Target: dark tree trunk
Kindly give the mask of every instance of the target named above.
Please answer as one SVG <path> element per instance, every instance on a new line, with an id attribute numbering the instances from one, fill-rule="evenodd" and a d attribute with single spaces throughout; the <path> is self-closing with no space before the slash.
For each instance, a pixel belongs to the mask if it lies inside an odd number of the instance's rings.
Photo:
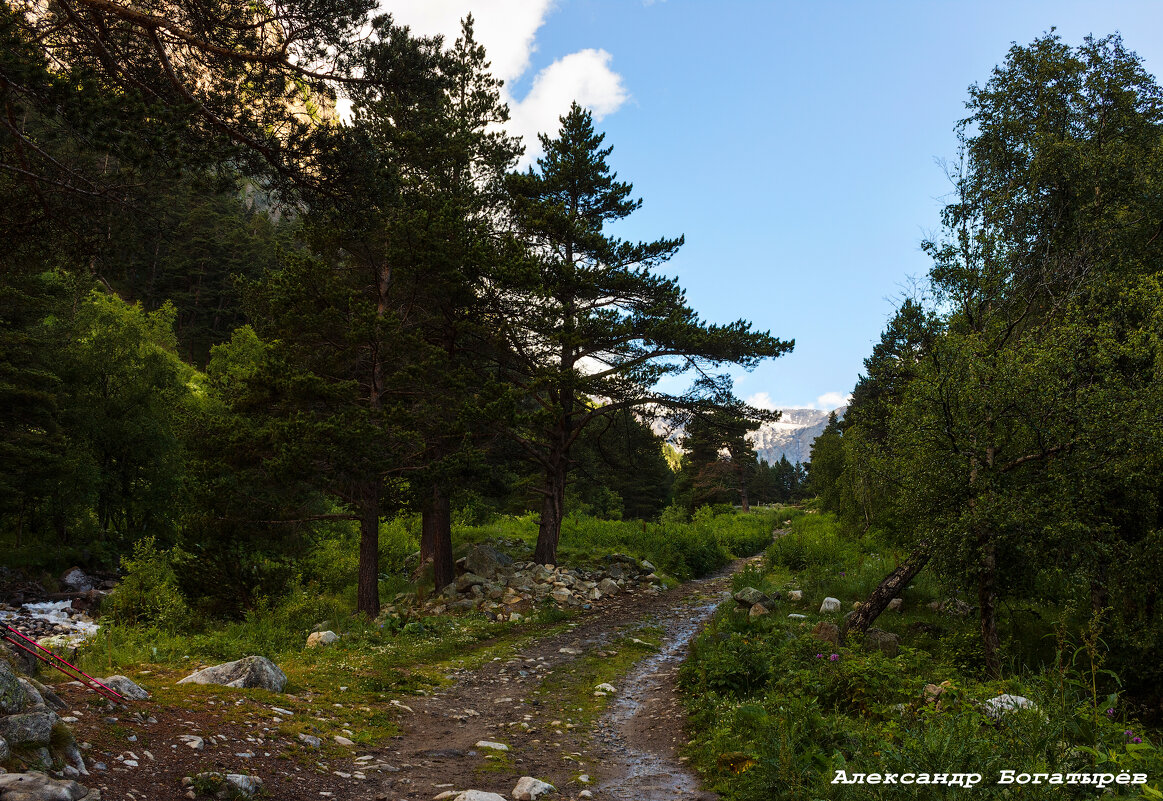
<path id="1" fill-rule="evenodd" d="M 433 484 L 431 497 L 424 507 L 422 513 L 422 537 L 421 566 L 425 563 L 424 549 L 426 541 L 430 550 L 427 559 L 433 566 L 434 588 L 438 592 L 454 580 L 454 568 L 452 555 L 450 497 L 441 484 Z"/>
<path id="2" fill-rule="evenodd" d="M 564 502 L 567 468 L 565 459 L 554 460 L 554 468 L 547 469 L 545 484 L 543 490 L 544 496 L 534 561 L 539 564 L 557 564 L 557 551 L 564 511 Z"/>
<path id="3" fill-rule="evenodd" d="M 379 500 L 377 488 L 373 485 L 364 490 L 360 511 L 360 525 L 361 531 L 357 598 L 357 610 L 373 618 L 378 616 L 380 610 L 379 589 L 378 585 L 379 577 Z"/>
<path id="4" fill-rule="evenodd" d="M 744 513 L 750 512 L 749 496 L 745 476 L 740 481 L 739 489 L 741 500 L 741 508 Z"/>
<path id="5" fill-rule="evenodd" d="M 998 654 L 999 642 L 996 621 L 996 589 L 995 585 L 996 563 L 996 548 L 987 532 L 978 535 L 981 565 L 978 581 L 978 600 L 980 612 L 980 627 L 987 675 L 992 678 L 1000 678 L 1000 663 Z"/>
<path id="6" fill-rule="evenodd" d="M 420 560 L 412 575 L 413 581 L 419 581 L 423 575 L 425 568 L 433 562 L 436 538 L 435 520 L 432 514 L 432 509 L 426 504 L 422 510 L 422 523 L 420 543 Z M 436 585 L 436 590 L 441 589 L 440 585 Z"/>
<path id="7" fill-rule="evenodd" d="M 847 619 L 842 636 L 851 633 L 863 635 L 869 627 L 895 597 L 899 596 L 912 580 L 927 564 L 932 556 L 927 542 L 923 542 L 873 590 L 866 601 Z"/>

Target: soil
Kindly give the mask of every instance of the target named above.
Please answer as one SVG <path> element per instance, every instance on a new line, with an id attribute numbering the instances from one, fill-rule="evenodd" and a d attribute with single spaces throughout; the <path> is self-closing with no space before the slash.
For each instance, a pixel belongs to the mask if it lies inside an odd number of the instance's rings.
<path id="1" fill-rule="evenodd" d="M 431 799 L 448 790 L 479 789 L 509 797 L 520 776 L 533 776 L 556 786 L 551 798 L 575 798 L 587 788 L 598 799 L 714 799 L 685 768 L 678 751 L 687 741 L 674 681 L 687 644 L 729 590 L 730 574 L 744 564 L 740 559 L 719 574 L 650 596 L 642 593 L 615 597 L 579 618 L 566 632 L 536 640 L 514 656 L 448 675 L 452 682 L 429 696 L 400 698 L 398 722 L 403 732 L 380 748 L 352 747 L 338 759 L 331 743 L 319 751 L 279 737 L 270 706 L 240 697 L 231 708 L 166 709 L 141 701 L 129 711 L 99 712 L 86 704 L 94 696 L 78 686 L 58 685 L 58 691 L 77 719 L 72 725 L 78 741 L 87 742 L 86 762 L 103 761 L 105 768 L 79 780 L 102 791 L 103 798 L 160 801 L 188 798 L 182 778 L 208 771 L 256 775 L 263 780 L 265 797 L 290 801 L 337 799 L 392 801 Z M 574 667 L 616 654 L 613 648 L 642 632 L 662 646 L 613 682 L 618 686 L 600 715 L 564 712 L 546 682 L 568 681 Z M 190 734 L 204 738 L 204 749 L 195 752 L 178 738 Z M 501 753 L 475 745 L 481 741 L 500 741 L 510 749 Z"/>

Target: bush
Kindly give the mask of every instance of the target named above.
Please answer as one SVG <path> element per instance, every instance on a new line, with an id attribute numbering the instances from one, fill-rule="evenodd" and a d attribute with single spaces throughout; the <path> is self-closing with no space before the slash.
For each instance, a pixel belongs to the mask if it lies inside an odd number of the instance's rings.
<path id="1" fill-rule="evenodd" d="M 135 543 L 132 556 L 123 557 L 122 564 L 125 575 L 119 585 L 104 601 L 101 608 L 103 615 L 113 622 L 122 625 L 148 625 L 166 631 L 174 632 L 185 629 L 191 620 L 190 609 L 178 586 L 178 580 L 171 561 L 171 552 L 158 550 L 153 538 L 149 537 Z"/>

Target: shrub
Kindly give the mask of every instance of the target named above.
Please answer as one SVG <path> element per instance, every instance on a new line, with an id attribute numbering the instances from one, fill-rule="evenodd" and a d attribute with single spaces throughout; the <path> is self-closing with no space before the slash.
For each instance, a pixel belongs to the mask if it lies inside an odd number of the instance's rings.
<path id="1" fill-rule="evenodd" d="M 171 561 L 171 552 L 158 550 L 152 536 L 136 542 L 131 556 L 123 557 L 122 566 L 125 574 L 121 582 L 102 604 L 102 613 L 112 622 L 123 625 L 147 625 L 173 632 L 184 629 L 190 621 L 190 609 L 178 586 L 178 580 Z"/>

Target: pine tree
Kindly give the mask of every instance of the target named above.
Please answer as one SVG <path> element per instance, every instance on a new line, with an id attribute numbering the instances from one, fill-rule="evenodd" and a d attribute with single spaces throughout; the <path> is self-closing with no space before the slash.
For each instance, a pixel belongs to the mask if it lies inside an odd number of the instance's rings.
<path id="1" fill-rule="evenodd" d="M 713 390 L 721 402 L 728 400 L 722 382 L 704 383 L 687 396 L 671 396 L 651 391 L 660 378 L 692 368 L 734 363 L 749 367 L 790 350 L 792 344 L 752 330 L 748 322 L 738 321 L 725 326 L 704 324 L 687 304 L 678 283 L 655 272 L 682 246 L 682 237 L 630 244 L 605 233 L 605 227 L 632 214 L 642 203 L 631 196 L 632 185 L 617 180 L 607 161 L 612 148 L 602 146 L 605 136 L 594 131 L 592 115 L 575 103 L 562 119 L 557 137 L 540 136 L 545 153 L 529 171 L 511 177 L 518 229 L 527 240 L 536 275 L 526 293 L 503 299 L 502 332 L 510 349 L 507 370 L 515 384 L 535 399 L 538 409 L 517 433 L 528 454 L 544 471 L 536 562 L 555 562 L 573 446 L 582 430 L 596 420 L 621 409 L 655 406 L 692 406 L 708 397 L 698 390 Z"/>

